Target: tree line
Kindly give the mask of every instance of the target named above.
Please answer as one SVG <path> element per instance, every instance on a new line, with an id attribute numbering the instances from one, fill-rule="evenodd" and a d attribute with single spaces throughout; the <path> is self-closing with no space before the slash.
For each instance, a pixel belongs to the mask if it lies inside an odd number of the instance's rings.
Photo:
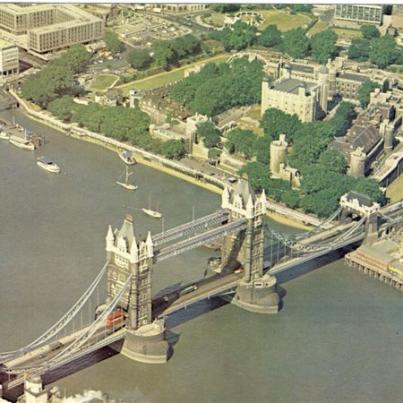
<path id="1" fill-rule="evenodd" d="M 51 101 L 48 106 L 48 110 L 58 118 L 67 122 L 76 122 L 80 127 L 84 127 L 91 131 L 97 132 L 120 141 L 128 142 L 145 150 L 157 153 L 171 159 L 173 158 L 177 159 L 182 158 L 185 154 L 185 146 L 183 141 L 179 140 L 171 140 L 165 141 L 152 137 L 149 133 L 150 117 L 138 108 L 128 108 L 121 106 L 113 106 L 115 107 L 104 106 L 94 103 L 88 105 L 76 104 L 71 96 L 66 96 Z"/>
<path id="2" fill-rule="evenodd" d="M 325 64 L 329 58 L 332 59 L 337 55 L 337 49 L 336 45 L 337 37 L 336 33 L 331 30 L 327 30 L 318 33 L 309 38 L 305 33 L 304 29 L 300 28 L 292 29 L 283 33 L 277 27 L 277 25 L 269 25 L 263 31 L 258 33 L 257 28 L 242 21 L 238 21 L 230 27 L 226 27 L 220 31 L 215 31 L 209 35 L 214 39 L 218 40 L 222 43 L 226 51 L 236 50 L 238 51 L 256 44 L 268 48 L 274 48 L 279 51 L 284 52 L 294 58 L 304 58 L 310 56 L 319 63 Z"/>

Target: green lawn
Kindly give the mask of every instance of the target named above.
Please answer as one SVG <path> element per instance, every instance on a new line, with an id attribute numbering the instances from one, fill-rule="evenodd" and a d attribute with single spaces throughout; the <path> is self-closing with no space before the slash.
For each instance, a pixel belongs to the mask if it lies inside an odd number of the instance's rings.
<path id="1" fill-rule="evenodd" d="M 295 28 L 302 27 L 310 23 L 311 19 L 308 15 L 302 14 L 297 14 L 293 15 L 288 12 L 284 10 L 260 10 L 259 12 L 263 15 L 264 21 L 259 26 L 260 31 L 264 29 L 269 25 L 277 25 L 278 29 L 284 32 Z"/>
<path id="2" fill-rule="evenodd" d="M 328 27 L 328 23 L 324 22 L 326 21 L 318 20 L 312 27 L 308 32 L 308 36 L 311 36 L 317 33 L 324 31 Z"/>
<path id="3" fill-rule="evenodd" d="M 93 91 L 105 91 L 115 83 L 119 80 L 119 77 L 115 75 L 111 74 L 98 74 L 100 75 L 96 75 L 90 86 L 90 90 Z"/>
<path id="4" fill-rule="evenodd" d="M 209 16 L 203 16 L 202 19 L 206 24 L 216 27 L 220 28 L 221 27 L 224 25 L 225 14 L 221 13 L 213 12 L 211 12 Z"/>
<path id="5" fill-rule="evenodd" d="M 332 28 L 332 29 L 337 35 L 338 36 L 338 40 L 346 40 L 348 41 L 352 39 L 357 37 L 361 37 L 361 31 L 359 30 L 350 29 L 342 28 Z"/>
<path id="6" fill-rule="evenodd" d="M 173 70 L 168 72 L 160 73 L 143 79 L 137 80 L 117 87 L 115 88 L 121 90 L 123 94 L 127 94 L 129 90 L 134 88 L 139 90 L 146 89 L 152 89 L 157 88 L 162 86 L 179 80 L 184 77 L 184 71 L 189 68 L 205 63 L 212 62 L 222 62 L 227 60 L 229 56 L 228 54 L 221 54 L 216 56 L 202 60 Z"/>

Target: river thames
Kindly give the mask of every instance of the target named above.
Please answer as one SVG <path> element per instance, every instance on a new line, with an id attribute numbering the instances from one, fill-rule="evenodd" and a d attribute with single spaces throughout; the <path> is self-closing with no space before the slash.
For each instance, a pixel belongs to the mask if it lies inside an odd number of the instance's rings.
<path id="1" fill-rule="evenodd" d="M 210 301 L 200 304 L 186 312 L 187 321 L 182 321 L 179 313 L 172 331 L 180 336 L 172 357 L 167 364 L 155 366 L 137 363 L 117 355 L 57 382 L 67 394 L 79 393 L 84 389 L 102 390 L 112 398 L 134 402 L 400 402 L 403 394 L 401 378 L 403 371 L 403 295 L 392 288 L 353 271 L 338 260 L 282 284 L 286 292 L 283 310 L 276 316 L 263 316 L 246 312 L 229 304 L 209 312 Z M 137 234 L 145 236 L 148 229 L 155 233 L 161 231 L 161 222 L 146 216 L 136 209 L 147 206 L 150 198 L 152 207 L 159 206 L 165 217 L 165 229 L 192 219 L 193 205 L 196 218 L 214 211 L 219 205 L 221 198 L 217 195 L 147 167 L 135 165 L 133 178 L 139 189 L 130 194 L 114 184 L 124 168 L 116 154 L 101 147 L 70 138 L 29 119 L 17 112 L 16 121 L 46 138 L 46 145 L 34 153 L 17 149 L 6 142 L 0 142 L 0 203 L 1 221 L 0 244 L 0 351 L 7 351 L 25 345 L 55 322 L 76 300 L 88 286 L 105 262 L 104 245 L 107 225 L 120 226 L 125 213 L 133 214 Z M 153 286 L 155 291 L 178 282 L 186 283 L 203 277 L 210 251 L 204 247 L 170 260 L 155 268 Z M 46 154 L 63 168 L 60 175 L 49 174 L 36 166 L 35 158 Z M 291 231 L 280 224 L 270 222 L 276 230 Z M 10 119 L 11 112 L 2 112 L 3 117 Z"/>

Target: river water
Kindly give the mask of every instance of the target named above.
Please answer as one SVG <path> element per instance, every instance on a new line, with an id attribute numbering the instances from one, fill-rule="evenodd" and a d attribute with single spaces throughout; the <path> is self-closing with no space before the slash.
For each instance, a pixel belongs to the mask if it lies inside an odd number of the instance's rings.
<path id="1" fill-rule="evenodd" d="M 403 338 L 403 298 L 399 292 L 349 269 L 340 260 L 316 269 L 283 284 L 286 293 L 283 310 L 277 315 L 265 316 L 249 313 L 229 304 L 208 312 L 209 302 L 200 304 L 185 313 L 190 320 L 176 320 L 180 324 L 171 329 L 180 336 L 172 357 L 167 364 L 155 366 L 137 363 L 117 355 L 57 382 L 67 394 L 79 393 L 84 389 L 99 389 L 120 400 L 144 402 L 401 402 L 403 393 L 403 357 L 401 349 Z M 104 242 L 107 225 L 120 226 L 125 213 L 133 213 L 137 233 L 144 236 L 149 228 L 153 233 L 161 231 L 161 223 L 125 206 L 137 208 L 147 206 L 149 197 L 154 208 L 158 203 L 166 218 L 165 229 L 192 219 L 192 206 L 197 217 L 213 211 L 219 206 L 219 196 L 146 167 L 136 165 L 134 178 L 140 189 L 133 193 L 125 192 L 114 184 L 124 167 L 115 154 L 103 148 L 67 137 L 17 113 L 16 121 L 46 137 L 47 144 L 36 153 L 20 150 L 5 142 L 0 142 L 0 271 L 0 351 L 10 350 L 26 344 L 52 324 L 72 305 L 93 279 L 105 261 Z M 211 252 L 203 247 L 179 257 L 170 259 L 154 271 L 154 290 L 179 282 L 189 282 L 202 276 Z M 36 166 L 35 158 L 43 153 L 54 159 L 64 169 L 60 176 L 48 174 Z M 278 230 L 291 231 L 279 224 L 271 223 Z M 10 112 L 2 112 L 3 116 L 10 118 Z"/>

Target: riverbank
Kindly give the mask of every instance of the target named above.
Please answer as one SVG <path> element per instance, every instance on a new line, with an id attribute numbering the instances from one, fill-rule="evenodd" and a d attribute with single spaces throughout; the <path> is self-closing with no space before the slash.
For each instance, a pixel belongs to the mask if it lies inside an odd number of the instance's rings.
<path id="1" fill-rule="evenodd" d="M 124 149 L 133 152 L 138 163 L 160 171 L 177 178 L 215 193 L 221 194 L 225 182 L 199 171 L 186 167 L 181 164 L 156 155 L 133 146 L 118 141 L 80 127 L 74 123 L 64 123 L 56 119 L 48 112 L 35 110 L 31 104 L 20 97 L 15 91 L 10 90 L 10 94 L 19 102 L 25 112 L 33 119 L 43 124 L 47 125 L 68 136 L 104 147 L 114 152 L 118 152 Z M 278 205 L 270 201 L 268 202 L 269 208 L 267 214 L 268 217 L 281 224 L 287 225 L 298 229 L 307 230 L 311 229 L 311 226 L 305 224 L 304 220 L 313 220 L 314 218 L 301 212 L 294 211 L 286 207 Z M 301 220 L 290 218 L 293 214 Z"/>

